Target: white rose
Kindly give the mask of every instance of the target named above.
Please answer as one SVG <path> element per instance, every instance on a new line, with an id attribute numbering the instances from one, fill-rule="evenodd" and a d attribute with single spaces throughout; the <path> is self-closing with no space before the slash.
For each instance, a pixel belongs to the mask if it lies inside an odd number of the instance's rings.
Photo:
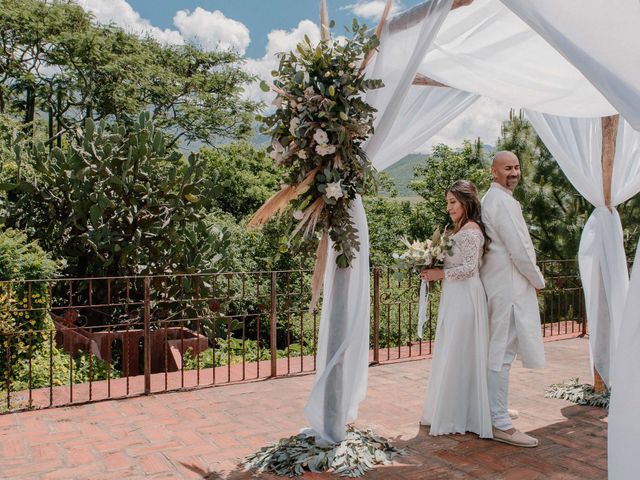
<path id="1" fill-rule="evenodd" d="M 325 194 L 327 198 L 333 198 L 337 199 L 342 197 L 344 195 L 342 190 L 341 187 L 340 181 L 336 182 L 330 183 L 328 183 L 326 187 Z"/>
<path id="2" fill-rule="evenodd" d="M 273 148 L 271 152 L 269 154 L 271 158 L 277 161 L 279 161 L 282 157 L 283 152 L 284 154 L 284 148 L 279 142 L 275 142 L 272 146 Z"/>
<path id="3" fill-rule="evenodd" d="M 323 130 L 319 128 L 315 131 L 313 138 L 317 144 L 327 144 L 329 139 L 327 133 Z"/>
<path id="4" fill-rule="evenodd" d="M 301 159 L 306 160 L 308 157 L 306 150 L 300 150 L 297 154 L 297 156 Z"/>
<path id="5" fill-rule="evenodd" d="M 295 137 L 297 136 L 296 131 L 298 128 L 300 124 L 300 118 L 296 117 L 295 117 L 291 120 L 289 130 L 290 134 Z"/>
<path id="6" fill-rule="evenodd" d="M 304 212 L 300 210 L 297 210 L 293 212 L 293 218 L 298 221 L 302 220 L 304 217 Z"/>
<path id="7" fill-rule="evenodd" d="M 315 146 L 315 150 L 319 155 L 324 156 L 333 154 L 336 150 L 336 147 L 332 145 L 322 144 Z"/>

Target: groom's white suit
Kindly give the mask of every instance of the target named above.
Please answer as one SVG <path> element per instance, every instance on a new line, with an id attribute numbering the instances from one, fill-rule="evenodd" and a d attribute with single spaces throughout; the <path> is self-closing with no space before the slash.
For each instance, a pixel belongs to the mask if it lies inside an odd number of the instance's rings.
<path id="1" fill-rule="evenodd" d="M 513 196 L 511 190 L 494 182 L 482 200 L 482 219 L 490 240 L 489 248 L 483 259 L 480 275 L 487 295 L 490 327 L 490 339 L 488 364 L 489 392 L 493 426 L 504 431 L 513 428 L 507 410 L 509 373 L 510 367 L 517 354 L 526 368 L 544 368 L 544 354 L 536 289 L 544 288 L 544 279 L 536 263 L 535 251 L 518 201 Z"/>

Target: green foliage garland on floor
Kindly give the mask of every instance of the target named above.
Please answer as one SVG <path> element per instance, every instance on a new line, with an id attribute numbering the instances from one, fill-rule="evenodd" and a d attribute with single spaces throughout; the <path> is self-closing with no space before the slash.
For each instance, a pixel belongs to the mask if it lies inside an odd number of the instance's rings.
<path id="1" fill-rule="evenodd" d="M 589 384 L 579 384 L 579 378 L 575 378 L 558 384 L 552 384 L 545 392 L 545 397 L 550 398 L 557 398 L 566 400 L 579 405 L 584 405 L 608 409 L 610 400 L 610 390 L 606 390 L 601 393 L 596 393 L 593 386 Z"/>
<path id="2" fill-rule="evenodd" d="M 310 437 L 300 434 L 283 439 L 262 448 L 257 452 L 246 457 L 243 462 L 247 470 L 253 469 L 259 472 L 270 472 L 281 476 L 294 477 L 302 475 L 304 471 L 319 472 L 327 471 L 347 477 L 360 477 L 377 465 L 389 464 L 395 456 L 407 455 L 406 451 L 392 446 L 385 438 L 378 436 L 368 429 L 361 430 L 349 425 L 345 440 L 340 443 L 323 446 L 316 444 L 314 437 Z"/>

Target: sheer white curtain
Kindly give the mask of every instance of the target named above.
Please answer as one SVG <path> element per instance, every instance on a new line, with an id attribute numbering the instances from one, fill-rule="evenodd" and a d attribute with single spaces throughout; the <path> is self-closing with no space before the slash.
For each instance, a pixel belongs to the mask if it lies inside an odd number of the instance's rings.
<path id="1" fill-rule="evenodd" d="M 640 433 L 640 374 L 640 332 L 640 256 L 637 249 L 626 302 L 620 327 L 619 338 L 614 356 L 615 367 L 612 376 L 611 402 L 609 412 L 608 452 L 609 476 L 612 480 L 635 480 L 638 476 L 640 461 L 637 444 Z M 619 129 L 617 152 L 621 157 L 627 159 L 627 163 L 619 162 L 616 155 L 613 183 L 616 194 L 616 201 L 625 201 L 640 190 L 640 132 L 634 130 L 625 122 Z"/>
<path id="2" fill-rule="evenodd" d="M 636 130 L 640 130 L 640 28 L 640 2 L 633 0 L 609 0 L 605 2 L 598 0 L 501 0 L 505 5 L 516 14 L 579 70 L 609 101 L 616 109 Z"/>
<path id="3" fill-rule="evenodd" d="M 629 288 L 629 293 L 624 311 L 619 343 L 617 347 L 616 358 L 616 367 L 613 374 L 611 398 L 608 421 L 608 470 L 609 478 L 613 480 L 637 480 L 640 467 L 638 440 L 640 433 L 640 363 L 640 321 L 638 312 L 640 312 L 640 280 L 640 247 L 636 252 Z"/>
<path id="4" fill-rule="evenodd" d="M 614 207 L 610 211 L 605 205 L 603 190 L 601 158 L 602 150 L 602 130 L 600 118 L 581 118 L 559 117 L 526 110 L 527 116 L 571 183 L 590 203 L 596 207 L 586 224 L 582 233 L 578 257 L 585 298 L 592 361 L 607 385 L 611 385 L 610 373 L 628 287 L 628 273 L 624 248 L 622 227 L 619 216 Z M 613 160 L 618 169 L 612 173 L 616 180 L 612 184 L 612 203 L 613 207 L 626 199 L 623 195 L 637 192 L 638 178 L 626 179 L 619 174 L 630 168 L 633 159 L 625 156 L 623 147 Z M 625 141 L 619 133 L 619 140 L 623 146 Z M 624 127 L 618 132 L 624 135 Z"/>
<path id="5" fill-rule="evenodd" d="M 470 93 L 450 88 L 417 86 L 412 85 L 387 140 L 372 157 L 374 165 L 378 170 L 382 170 L 392 165 L 427 142 L 430 138 L 473 104 L 479 97 Z"/>
<path id="6" fill-rule="evenodd" d="M 452 11 L 445 21 L 418 71 L 451 87 L 492 98 L 506 104 L 552 114 L 577 117 L 597 117 L 615 114 L 616 110 L 581 72 L 534 31 L 522 20 L 497 0 L 475 0 L 471 5 Z"/>
<path id="7" fill-rule="evenodd" d="M 369 259 L 368 230 L 362 201 L 359 197 L 352 205 L 352 219 L 358 231 L 361 244 L 357 259 L 350 269 L 338 269 L 335 262 L 336 253 L 330 242 L 323 288 L 324 292 L 318 346 L 317 372 L 310 396 L 304 411 L 311 427 L 303 432 L 312 435 L 322 442 L 336 442 L 345 439 L 346 425 L 356 419 L 359 403 L 365 398 L 367 383 L 368 343 L 369 331 Z M 378 109 L 375 133 L 366 145 L 365 150 L 375 164 L 379 152 L 392 131 L 402 107 L 423 52 L 427 50 L 451 6 L 452 0 L 432 0 L 427 17 L 414 28 L 403 34 L 401 39 L 390 34 L 388 26 L 382 36 L 384 40 L 374 63 L 368 70 L 369 78 L 382 78 L 386 88 L 369 92 L 366 101 Z"/>

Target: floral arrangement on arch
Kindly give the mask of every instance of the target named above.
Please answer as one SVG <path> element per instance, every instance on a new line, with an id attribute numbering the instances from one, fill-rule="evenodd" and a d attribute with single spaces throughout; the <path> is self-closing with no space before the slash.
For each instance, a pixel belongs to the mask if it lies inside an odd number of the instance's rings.
<path id="1" fill-rule="evenodd" d="M 272 71 L 273 85 L 262 82 L 261 86 L 264 91 L 273 90 L 278 95 L 273 103 L 275 110 L 271 115 L 257 117 L 263 124 L 261 132 L 272 137 L 272 143 L 268 150 L 271 159 L 286 167 L 287 172 L 283 187 L 258 210 L 250 221 L 250 225 L 263 224 L 273 216 L 289 212 L 297 222 L 291 236 L 301 233 L 307 237 L 322 233 L 317 255 L 316 272 L 320 263 L 323 271 L 325 259 L 320 258 L 326 250 L 329 235 L 338 254 L 336 264 L 343 269 L 350 266 L 360 247 L 357 231 L 350 218 L 349 209 L 356 195 L 363 193 L 372 173 L 372 166 L 362 146 L 373 131 L 374 109 L 363 100 L 365 91 L 383 86 L 381 80 L 364 79 L 361 64 L 379 44 L 377 37 L 367 35 L 367 27 L 354 21 L 352 39 L 324 40 L 314 47 L 308 37 L 297 45 L 297 51 L 281 54 L 278 71 Z M 319 277 L 314 274 L 314 284 Z"/>

